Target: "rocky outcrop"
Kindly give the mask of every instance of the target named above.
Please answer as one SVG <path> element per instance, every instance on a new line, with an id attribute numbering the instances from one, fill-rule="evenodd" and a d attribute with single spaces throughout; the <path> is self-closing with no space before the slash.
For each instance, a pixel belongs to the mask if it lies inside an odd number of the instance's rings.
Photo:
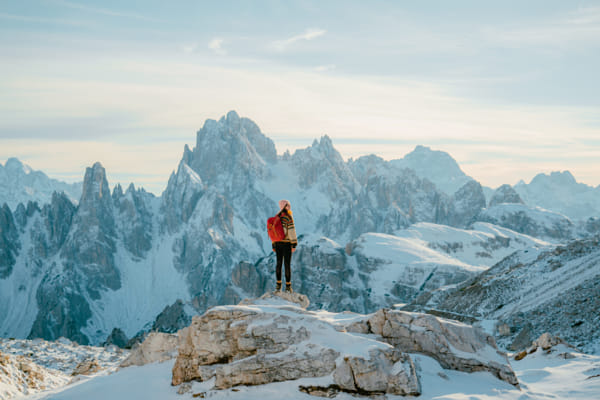
<path id="1" fill-rule="evenodd" d="M 487 371 L 516 386 L 518 382 L 504 354 L 498 351 L 492 338 L 469 326 L 423 314 L 402 313 L 389 310 L 382 310 L 366 317 L 356 314 L 346 314 L 339 319 L 329 314 L 326 318 L 305 309 L 308 304 L 306 297 L 297 293 L 272 292 L 257 299 L 245 300 L 237 306 L 222 306 L 211 309 L 201 316 L 194 317 L 190 326 L 180 331 L 178 356 L 173 369 L 172 384 L 177 385 L 194 380 L 204 381 L 215 378 L 215 389 L 224 389 L 239 385 L 256 385 L 302 378 L 330 377 L 329 384 L 317 387 L 301 387 L 302 392 L 325 393 L 343 391 L 365 395 L 374 394 L 419 395 L 422 391 L 417 369 L 409 353 L 425 354 L 438 360 L 443 367 L 469 372 Z"/>
<path id="2" fill-rule="evenodd" d="M 448 219 L 445 223 L 451 226 L 463 228 L 468 226 L 473 222 L 475 217 L 486 206 L 486 202 L 482 187 L 478 182 L 471 180 L 456 191 L 452 197 L 452 206 L 449 212 Z"/>
<path id="3" fill-rule="evenodd" d="M 510 203 L 525 204 L 519 195 L 513 187 L 505 183 L 495 190 L 489 202 L 489 206 L 491 207 L 498 204 Z"/>
<path id="4" fill-rule="evenodd" d="M 73 376 L 84 375 L 90 375 L 94 374 L 102 369 L 101 365 L 99 364 L 97 360 L 93 359 L 88 359 L 82 361 L 76 366 L 71 375 Z"/>
<path id="5" fill-rule="evenodd" d="M 165 333 L 151 332 L 142 343 L 133 349 L 129 355 L 120 365 L 120 367 L 126 367 L 134 365 L 139 366 L 155 362 L 163 362 L 172 359 L 176 356 L 177 352 L 178 339 L 177 335 L 169 334 Z"/>
<path id="6" fill-rule="evenodd" d="M 531 354 L 541 351 L 547 354 L 558 353 L 559 357 L 567 359 L 576 357 L 570 352 L 579 352 L 576 348 L 562 339 L 547 332 L 545 332 L 531 344 L 529 348 L 518 353 L 514 357 L 515 361 L 519 361 Z"/>
<path id="7" fill-rule="evenodd" d="M 58 371 L 38 365 L 26 357 L 21 355 L 11 355 L 0 352 L 0 398 L 7 399 L 18 396 L 32 394 L 66 384 L 68 382 L 68 378 Z"/>

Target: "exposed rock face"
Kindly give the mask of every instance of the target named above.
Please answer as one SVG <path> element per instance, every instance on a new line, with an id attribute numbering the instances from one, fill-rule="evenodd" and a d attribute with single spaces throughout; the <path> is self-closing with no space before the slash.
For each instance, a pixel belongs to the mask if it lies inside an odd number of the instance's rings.
<path id="1" fill-rule="evenodd" d="M 475 217 L 486 206 L 486 202 L 482 187 L 478 182 L 471 180 L 459 189 L 452 197 L 452 208 L 449 214 L 447 224 L 453 226 L 463 228 L 468 226 L 473 222 Z"/>
<path id="2" fill-rule="evenodd" d="M 102 345 L 105 346 L 114 345 L 121 348 L 126 348 L 129 340 L 125 334 L 122 330 L 118 328 L 114 328 L 110 335 L 108 336 L 106 340 Z"/>
<path id="3" fill-rule="evenodd" d="M 154 322 L 151 330 L 168 333 L 174 333 L 187 326 L 191 323 L 191 316 L 186 312 L 184 303 L 180 300 L 177 300 L 174 304 L 168 306 L 159 314 Z"/>
<path id="4" fill-rule="evenodd" d="M 333 318 L 321 319 L 318 314 L 304 309 L 307 302 L 304 295 L 274 292 L 253 300 L 247 300 L 236 306 L 215 307 L 201 316 L 194 317 L 191 326 L 180 331 L 179 354 L 173 368 L 172 384 L 176 385 L 193 380 L 203 381 L 215 378 L 215 389 L 223 389 L 238 385 L 255 385 L 302 378 L 332 376 L 329 386 L 302 390 L 313 392 L 343 391 L 364 394 L 420 395 L 421 389 L 417 370 L 408 352 L 418 352 L 434 357 L 445 367 L 465 371 L 488 371 L 514 385 L 519 384 L 505 356 L 497 351 L 494 340 L 471 327 L 452 321 L 441 320 L 430 315 L 403 313 L 387 310 L 382 310 L 368 317 L 347 314 L 338 322 Z"/>
<path id="5" fill-rule="evenodd" d="M 41 212 L 46 228 L 48 235 L 48 248 L 45 255 L 56 254 L 64 243 L 67 238 L 72 222 L 73 217 L 77 209 L 64 193 L 58 194 L 55 192 L 52 196 L 51 203 L 43 207 Z"/>
<path id="6" fill-rule="evenodd" d="M 151 332 L 141 344 L 132 350 L 129 356 L 121 363 L 120 367 L 126 367 L 134 365 L 139 366 L 155 362 L 161 362 L 172 359 L 176 356 L 177 352 L 178 339 L 177 335 L 155 332 Z"/>
<path id="7" fill-rule="evenodd" d="M 89 339 L 80 330 L 92 315 L 89 305 L 89 299 L 99 299 L 101 291 L 109 289 L 116 290 L 121 287 L 120 274 L 114 259 L 116 248 L 115 238 L 116 234 L 112 200 L 108 186 L 105 171 L 99 162 L 86 169 L 82 197 L 77 211 L 73 217 L 70 233 L 61 248 L 60 255 L 63 265 L 59 266 L 54 264 L 48 269 L 37 291 L 38 314 L 28 337 L 53 339 L 63 336 L 85 344 L 89 343 Z M 62 203 L 58 198 L 54 208 L 60 212 Z M 58 229 L 57 234 L 64 234 L 64 230 Z M 67 204 L 62 209 L 70 212 Z"/>
<path id="8" fill-rule="evenodd" d="M 509 203 L 513 203 L 524 204 L 524 203 L 519 194 L 515 191 L 513 187 L 507 184 L 505 184 L 496 189 L 489 202 L 489 206 L 491 207 L 498 204 Z"/>
<path id="9" fill-rule="evenodd" d="M 0 209 L 0 279 L 8 277 L 12 272 L 20 246 L 18 240 L 18 232 L 10 209 L 6 203 Z"/>
<path id="10" fill-rule="evenodd" d="M 117 229 L 123 234 L 123 244 L 128 251 L 135 256 L 141 258 L 149 251 L 152 246 L 152 239 L 153 225 L 151 207 L 150 203 L 155 196 L 146 192 L 142 189 L 136 190 L 133 184 L 130 185 L 124 195 L 119 184 L 116 186 L 112 195 L 115 209 L 116 219 L 120 224 Z"/>
<path id="11" fill-rule="evenodd" d="M 355 357 L 344 357 L 343 362 L 334 372 L 334 381 L 343 391 L 363 393 L 386 393 L 405 396 L 417 396 L 421 394 L 421 388 L 414 363 L 408 355 L 396 349 L 376 349 L 369 352 L 369 358 Z"/>
<path id="12" fill-rule="evenodd" d="M 71 269 L 85 276 L 85 285 L 87 292 L 92 299 L 97 299 L 101 296 L 98 291 L 108 289 L 116 290 L 121 287 L 120 274 L 114 259 L 116 249 L 115 236 L 116 238 L 115 220 L 112 199 L 109 189 L 105 170 L 100 163 L 95 163 L 92 168 L 87 168 L 84 181 L 82 198 L 73 220 L 73 231 L 60 253 L 67 269 Z"/>

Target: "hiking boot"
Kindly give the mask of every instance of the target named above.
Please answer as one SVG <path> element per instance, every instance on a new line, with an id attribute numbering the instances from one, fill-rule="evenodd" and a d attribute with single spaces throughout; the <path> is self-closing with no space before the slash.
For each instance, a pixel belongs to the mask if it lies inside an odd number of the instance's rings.
<path id="1" fill-rule="evenodd" d="M 275 291 L 281 291 L 282 284 L 281 281 L 277 281 L 276 283 L 276 287 Z"/>
<path id="2" fill-rule="evenodd" d="M 291 286 L 291 283 L 286 282 L 286 286 L 285 291 L 289 293 L 293 293 L 293 290 Z"/>

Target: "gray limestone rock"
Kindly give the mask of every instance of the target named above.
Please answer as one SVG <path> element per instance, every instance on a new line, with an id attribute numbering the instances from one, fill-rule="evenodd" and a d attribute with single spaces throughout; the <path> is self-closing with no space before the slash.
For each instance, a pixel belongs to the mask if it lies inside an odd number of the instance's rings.
<path id="1" fill-rule="evenodd" d="M 177 335 L 155 332 L 151 332 L 141 344 L 133 349 L 130 354 L 120 365 L 120 367 L 126 367 L 134 365 L 140 366 L 155 362 L 163 362 L 175 358 L 177 354 L 178 339 Z"/>
<path id="2" fill-rule="evenodd" d="M 472 179 L 459 189 L 452 197 L 452 206 L 449 213 L 447 225 L 463 228 L 469 226 L 474 220 L 481 210 L 485 208 L 486 204 L 486 200 L 481 185 Z"/>
<path id="3" fill-rule="evenodd" d="M 342 364 L 335 369 L 334 376 L 334 381 L 343 391 L 362 393 L 386 393 L 405 396 L 417 396 L 421 394 L 421 388 L 415 365 L 410 357 L 396 349 L 375 349 L 370 352 L 368 359 L 360 357 L 344 357 Z"/>
<path id="4" fill-rule="evenodd" d="M 7 278 L 12 272 L 13 267 L 16 262 L 16 257 L 20 248 L 20 245 L 18 240 L 19 234 L 11 211 L 7 204 L 4 204 L 0 209 L 0 279 Z"/>
<path id="5" fill-rule="evenodd" d="M 374 314 L 368 321 L 371 331 L 380 336 L 386 341 L 402 351 L 421 353 L 434 358 L 445 368 L 468 372 L 481 371 L 488 371 L 503 380 L 513 385 L 518 385 L 518 380 L 508 361 L 506 354 L 499 351 L 496 346 L 494 338 L 471 326 L 454 321 L 447 320 L 427 314 L 410 313 L 397 310 L 390 310 L 382 309 Z"/>

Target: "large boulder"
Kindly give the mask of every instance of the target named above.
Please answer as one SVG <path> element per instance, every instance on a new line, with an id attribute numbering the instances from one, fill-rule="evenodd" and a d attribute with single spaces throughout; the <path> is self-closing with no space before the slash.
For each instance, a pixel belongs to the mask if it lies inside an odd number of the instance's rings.
<path id="1" fill-rule="evenodd" d="M 506 354 L 498 350 L 493 337 L 472 326 L 455 321 L 436 317 L 428 314 L 413 313 L 396 310 L 382 309 L 371 315 L 366 321 L 366 328 L 364 323 L 355 323 L 349 327 L 349 330 L 361 333 L 373 333 L 380 336 L 382 340 L 405 352 L 424 354 L 437 360 L 443 368 L 467 372 L 488 371 L 499 378 L 513 385 L 518 385 L 518 380 L 508 361 Z"/>

